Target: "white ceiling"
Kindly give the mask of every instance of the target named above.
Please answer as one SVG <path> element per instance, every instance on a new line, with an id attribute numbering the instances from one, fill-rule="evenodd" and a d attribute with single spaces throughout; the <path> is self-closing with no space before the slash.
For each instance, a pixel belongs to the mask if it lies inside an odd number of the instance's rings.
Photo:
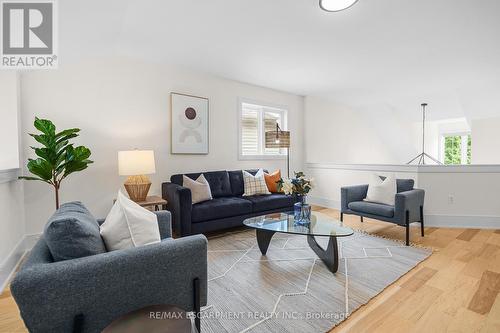
<path id="1" fill-rule="evenodd" d="M 153 61 L 180 65 L 232 79 L 303 95 L 323 96 L 352 107 L 367 110 L 383 107 L 396 110 L 403 115 L 417 115 L 421 101 L 428 101 L 432 119 L 500 116 L 500 0 L 361 0 L 348 10 L 329 14 L 319 9 L 317 0 L 67 0 L 59 1 L 60 33 L 60 64 L 89 56 L 125 55 Z"/>

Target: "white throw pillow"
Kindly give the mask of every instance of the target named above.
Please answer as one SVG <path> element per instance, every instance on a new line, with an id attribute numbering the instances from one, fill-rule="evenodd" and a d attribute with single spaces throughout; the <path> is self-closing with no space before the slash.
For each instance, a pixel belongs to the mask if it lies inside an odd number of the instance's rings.
<path id="1" fill-rule="evenodd" d="M 397 192 L 397 186 L 396 179 L 392 176 L 387 176 L 383 181 L 378 175 L 372 174 L 368 188 L 367 196 L 364 201 L 379 203 L 390 205 L 395 205 L 395 196 Z"/>
<path id="2" fill-rule="evenodd" d="M 118 250 L 136 247 L 161 242 L 157 218 L 154 213 L 140 206 L 128 198 L 119 191 L 116 201 L 101 227 L 100 232 L 108 251 Z"/>
<path id="3" fill-rule="evenodd" d="M 271 194 L 268 189 L 266 183 L 263 169 L 259 169 L 255 176 L 251 174 L 244 170 L 243 171 L 244 188 L 244 192 L 243 196 L 262 195 L 267 194 Z"/>
<path id="4" fill-rule="evenodd" d="M 187 176 L 183 175 L 183 186 L 190 189 L 192 198 L 192 204 L 194 204 L 205 201 L 212 200 L 212 196 L 210 186 L 203 174 L 202 174 L 195 180 L 193 180 Z"/>

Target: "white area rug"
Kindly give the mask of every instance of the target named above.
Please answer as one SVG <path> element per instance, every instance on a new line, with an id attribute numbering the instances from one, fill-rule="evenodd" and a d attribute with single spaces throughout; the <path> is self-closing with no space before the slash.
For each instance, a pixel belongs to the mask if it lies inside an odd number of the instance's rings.
<path id="1" fill-rule="evenodd" d="M 331 273 L 309 247 L 305 236 L 275 233 L 266 256 L 262 256 L 256 243 L 255 231 L 247 230 L 209 238 L 209 288 L 208 305 L 202 311 L 202 332 L 298 332 L 326 332 L 344 320 L 354 311 L 425 259 L 431 254 L 431 250 L 413 247 L 407 247 L 398 242 L 357 232 L 351 236 L 338 239 L 340 255 L 339 271 L 335 274 Z M 317 241 L 325 249 L 329 238 L 317 237 Z"/>

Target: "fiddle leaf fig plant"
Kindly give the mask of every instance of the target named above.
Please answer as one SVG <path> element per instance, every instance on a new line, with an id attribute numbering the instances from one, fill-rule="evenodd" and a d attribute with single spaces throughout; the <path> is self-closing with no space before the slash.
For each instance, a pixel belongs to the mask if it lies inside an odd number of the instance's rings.
<path id="1" fill-rule="evenodd" d="M 28 159 L 27 168 L 33 176 L 23 176 L 18 178 L 26 180 L 42 181 L 54 187 L 56 204 L 56 209 L 59 209 L 59 191 L 62 181 L 71 174 L 86 169 L 90 163 L 94 163 L 89 158 L 91 154 L 90 149 L 84 146 L 75 146 L 69 141 L 79 136 L 80 129 L 74 128 L 56 132 L 56 127 L 50 120 L 35 118 L 34 127 L 41 133 L 35 134 L 28 134 L 33 137 L 42 147 L 31 147 L 34 151 L 37 157 L 36 159 Z"/>

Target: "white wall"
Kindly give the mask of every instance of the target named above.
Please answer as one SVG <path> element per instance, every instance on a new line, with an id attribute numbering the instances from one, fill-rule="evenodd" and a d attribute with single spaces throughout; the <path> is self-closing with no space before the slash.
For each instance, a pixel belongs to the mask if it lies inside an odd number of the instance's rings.
<path id="1" fill-rule="evenodd" d="M 16 172 L 4 174 L 0 169 L 0 213 L 0 293 L 10 273 L 11 273 L 24 251 L 23 240 L 25 233 L 24 204 L 23 195 L 23 185 L 21 181 L 15 180 Z M 0 140 L 4 143 L 9 143 L 5 148 L 2 144 L 1 156 L 10 153 L 10 158 L 9 167 L 14 167 L 19 164 L 19 155 L 17 151 L 18 143 L 17 121 L 19 116 L 18 109 L 18 81 L 15 73 L 2 71 L 0 75 L 0 110 L 2 117 L 2 121 L 9 121 L 10 126 L 16 125 L 15 129 L 7 128 L 5 132 L 0 133 Z"/>
<path id="2" fill-rule="evenodd" d="M 390 174 L 398 178 L 410 178 L 416 181 L 415 187 L 426 190 L 424 210 L 427 226 L 452 227 L 488 228 L 500 229 L 500 206 L 498 202 L 497 190 L 500 185 L 500 166 L 411 166 L 373 165 L 368 164 L 360 165 L 308 164 L 308 171 L 316 180 L 317 185 L 310 197 L 310 202 L 328 207 L 340 209 L 340 188 L 344 186 L 362 184 L 367 184 L 371 174 L 386 175 Z"/>
<path id="3" fill-rule="evenodd" d="M 392 108 L 386 107 L 352 109 L 325 99 L 309 96 L 305 100 L 305 127 L 306 163 L 330 163 L 353 164 L 367 163 L 378 164 L 398 164 L 405 163 L 418 153 L 414 144 L 412 123 L 404 120 Z"/>
<path id="4" fill-rule="evenodd" d="M 388 107 L 368 107 L 352 109 L 330 101 L 308 96 L 305 100 L 306 171 L 310 176 L 315 178 L 317 186 L 311 194 L 310 199 L 313 203 L 336 208 L 340 208 L 340 190 L 342 186 L 367 183 L 370 173 L 386 174 L 392 173 L 399 178 L 412 178 L 416 180 L 417 186 L 426 190 L 426 199 L 425 212 L 431 225 L 442 226 L 500 227 L 500 212 L 496 192 L 500 184 L 500 169 L 495 171 L 479 169 L 472 173 L 470 168 L 464 172 L 448 169 L 436 173 L 409 171 L 408 167 L 399 167 L 421 152 L 421 124 L 402 118 Z M 500 158 L 495 160 L 500 154 L 500 120 L 472 121 L 472 149 L 473 163 L 500 163 Z M 469 130 L 467 121 L 463 118 L 450 121 L 431 121 L 426 124 L 426 152 L 437 158 L 439 157 L 439 138 L 442 133 L 465 131 Z"/>
<path id="5" fill-rule="evenodd" d="M 478 119 L 472 120 L 471 129 L 472 127 L 472 145 L 471 149 L 472 153 L 472 164 L 500 164 L 500 118 L 490 118 L 488 119 Z"/>
<path id="6" fill-rule="evenodd" d="M 14 71 L 0 71 L 0 112 L 1 116 L 0 127 L 0 170 L 19 168 L 18 123 L 18 114 L 17 110 L 18 98 L 18 82 L 17 73 Z"/>
<path id="7" fill-rule="evenodd" d="M 53 120 L 59 128 L 80 127 L 82 131 L 78 142 L 92 149 L 92 158 L 96 162 L 83 172 L 72 175 L 61 185 L 61 201 L 82 200 L 97 217 L 105 217 L 124 179 L 118 176 L 117 161 L 117 151 L 136 148 L 155 150 L 157 173 L 151 177 L 153 185 L 150 194 L 160 194 L 161 182 L 169 180 L 171 174 L 197 171 L 262 167 L 270 169 L 286 167 L 285 160 L 238 161 L 237 132 L 238 96 L 270 103 L 288 106 L 288 126 L 292 133 L 291 169 L 300 170 L 303 166 L 302 126 L 303 114 L 303 97 L 171 67 L 149 64 L 128 59 L 113 58 L 108 60 L 98 59 L 78 64 L 62 66 L 57 70 L 24 73 L 22 77 L 22 111 L 24 128 L 31 129 L 35 115 Z M 210 155 L 170 155 L 170 92 L 178 92 L 210 98 Z M 54 209 L 54 197 L 48 185 L 32 182 L 25 185 L 27 233 L 41 232 L 44 224 Z M 32 154 L 28 147 L 31 142 L 27 139 L 24 148 L 25 159 Z"/>

